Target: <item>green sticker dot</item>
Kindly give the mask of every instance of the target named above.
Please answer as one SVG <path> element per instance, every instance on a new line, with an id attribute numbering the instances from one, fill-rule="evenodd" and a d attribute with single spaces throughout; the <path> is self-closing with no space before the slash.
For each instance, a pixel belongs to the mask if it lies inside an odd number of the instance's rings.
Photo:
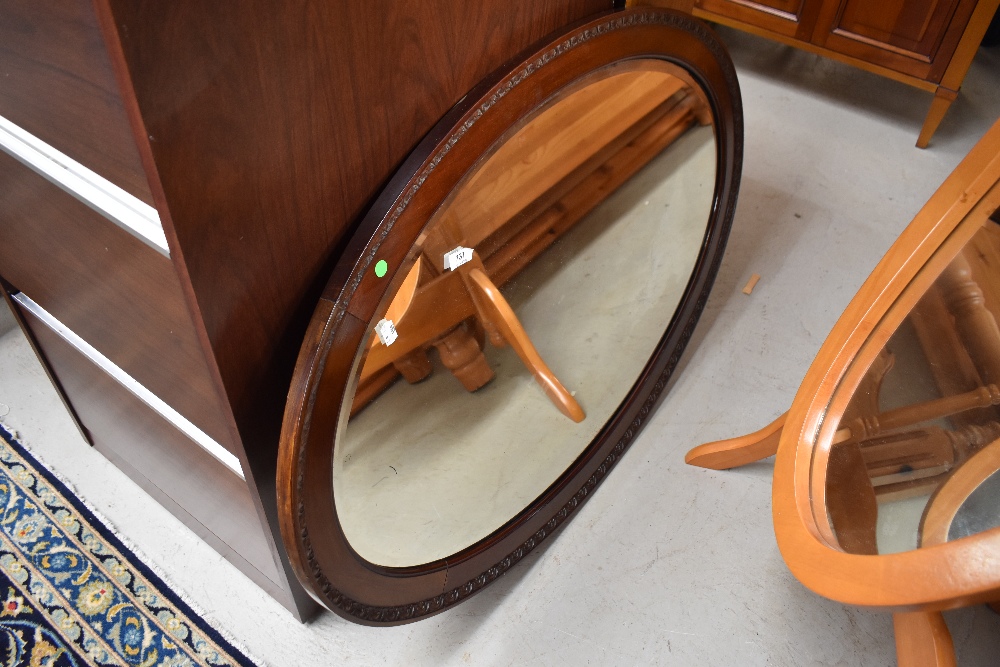
<path id="1" fill-rule="evenodd" d="M 388 263 L 384 260 L 379 260 L 375 266 L 375 273 L 377 277 L 381 278 L 385 276 L 387 272 L 388 268 Z"/>

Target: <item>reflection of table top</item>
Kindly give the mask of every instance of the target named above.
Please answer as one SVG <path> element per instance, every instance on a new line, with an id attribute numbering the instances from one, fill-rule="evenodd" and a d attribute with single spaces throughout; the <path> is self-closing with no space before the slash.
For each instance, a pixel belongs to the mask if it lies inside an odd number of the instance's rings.
<path id="1" fill-rule="evenodd" d="M 597 168 L 611 156 L 648 129 L 674 107 L 668 100 L 687 87 L 682 80 L 664 72 L 639 70 L 620 74 L 596 81 L 557 100 L 496 149 L 478 171 L 459 190 L 437 223 L 460 237 L 450 240 L 478 248 L 485 255 L 480 245 L 499 227 L 525 215 L 525 209 L 538 200 L 558 191 L 562 182 L 569 177 L 573 183 L 572 173 L 580 169 L 580 176 Z"/>
<path id="2" fill-rule="evenodd" d="M 458 272 L 444 269 L 442 257 L 459 246 L 472 248 L 484 275 L 497 286 L 504 285 L 615 190 L 697 123 L 708 124 L 706 98 L 685 80 L 660 69 L 623 71 L 590 83 L 558 99 L 488 154 L 488 158 L 431 220 L 415 246 L 421 252 L 383 316 L 394 323 L 399 336 L 390 349 L 373 338 L 362 370 L 354 410 L 361 410 L 371 398 L 399 377 L 389 366 L 425 348 L 470 317 L 474 317 L 496 343 L 501 345 L 481 311 Z M 573 402 L 564 394 L 560 404 Z"/>

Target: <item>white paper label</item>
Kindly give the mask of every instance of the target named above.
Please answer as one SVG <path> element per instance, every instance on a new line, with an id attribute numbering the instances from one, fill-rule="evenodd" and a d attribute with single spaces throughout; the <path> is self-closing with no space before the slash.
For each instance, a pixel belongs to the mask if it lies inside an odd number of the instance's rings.
<path id="1" fill-rule="evenodd" d="M 444 268 L 447 270 L 453 270 L 470 261 L 473 255 L 473 250 L 465 247 L 459 246 L 444 255 Z"/>
<path id="2" fill-rule="evenodd" d="M 381 343 L 385 346 L 391 345 L 397 339 L 398 334 L 392 321 L 387 319 L 381 319 L 375 327 L 375 331 Z"/>

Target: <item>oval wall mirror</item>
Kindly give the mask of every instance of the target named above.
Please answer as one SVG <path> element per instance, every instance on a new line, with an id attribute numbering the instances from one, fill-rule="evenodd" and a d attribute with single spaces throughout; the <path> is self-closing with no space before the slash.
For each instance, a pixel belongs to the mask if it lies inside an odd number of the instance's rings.
<path id="1" fill-rule="evenodd" d="M 440 611 L 473 594 L 505 572 L 571 516 L 620 458 L 659 399 L 702 310 L 724 249 L 736 198 L 742 149 L 741 109 L 734 71 L 723 48 L 704 25 L 684 15 L 642 8 L 603 16 L 560 36 L 515 66 L 469 93 L 416 150 L 365 217 L 329 281 L 302 348 L 285 415 L 278 483 L 283 536 L 300 577 L 319 602 L 352 620 L 372 624 L 402 623 Z"/>

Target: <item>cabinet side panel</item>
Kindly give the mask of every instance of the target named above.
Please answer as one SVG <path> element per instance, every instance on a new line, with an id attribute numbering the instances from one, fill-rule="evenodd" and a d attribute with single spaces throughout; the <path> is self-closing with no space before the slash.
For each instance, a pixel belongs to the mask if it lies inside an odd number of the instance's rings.
<path id="1" fill-rule="evenodd" d="M 195 294 L 230 397 L 238 413 L 261 410 L 259 391 L 277 370 L 286 386 L 265 393 L 274 398 L 287 389 L 288 359 L 272 369 L 275 352 L 295 354 L 313 299 L 305 300 L 345 234 L 398 165 L 436 121 L 485 75 L 548 33 L 611 4 L 596 0 L 459 3 L 448 0 L 420 3 L 390 3 L 251 0 L 231 6 L 187 0 L 163 4 L 110 1 L 176 235 L 182 248 Z"/>
<path id="2" fill-rule="evenodd" d="M 72 347 L 29 311 L 15 304 L 48 368 L 92 444 L 183 522 L 230 561 L 273 595 L 288 597 L 274 582 L 280 578 L 269 547 L 260 529 L 257 514 L 245 483 L 192 442 Z"/>
<path id="3" fill-rule="evenodd" d="M 205 357 L 195 338 L 195 332 L 170 260 L 4 153 L 0 153 L 0 272 L 16 289 L 21 290 L 220 444 L 234 450 L 220 404 L 205 367 Z"/>
<path id="4" fill-rule="evenodd" d="M 90 0 L 0 0 L 0 115 L 92 170 L 151 206 L 152 196 L 136 149 Z"/>

